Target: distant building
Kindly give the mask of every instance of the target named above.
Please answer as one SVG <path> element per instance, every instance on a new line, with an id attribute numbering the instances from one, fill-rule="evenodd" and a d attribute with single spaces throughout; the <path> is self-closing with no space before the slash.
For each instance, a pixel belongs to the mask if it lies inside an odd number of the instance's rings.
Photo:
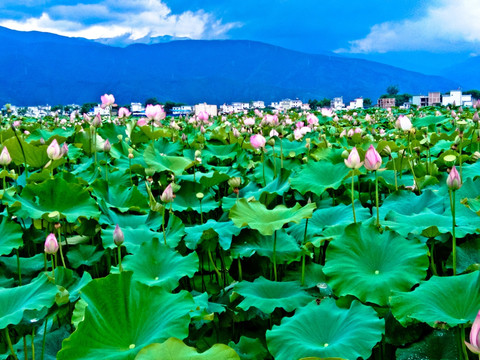
<path id="1" fill-rule="evenodd" d="M 343 97 L 334 97 L 331 101 L 331 108 L 337 110 L 339 110 L 345 108 L 345 104 L 343 102 Z"/>
<path id="2" fill-rule="evenodd" d="M 193 111 L 193 107 L 188 105 L 184 105 L 180 106 L 172 107 L 172 113 L 174 116 L 187 115 L 191 114 Z"/>
<path id="3" fill-rule="evenodd" d="M 347 107 L 347 109 L 363 109 L 363 98 L 357 98 L 352 101 L 350 101 L 350 103 Z"/>
<path id="4" fill-rule="evenodd" d="M 252 108 L 256 108 L 261 109 L 265 108 L 265 106 L 264 101 L 253 101 L 251 105 Z"/>
<path id="5" fill-rule="evenodd" d="M 110 110 L 107 108 L 102 108 L 100 104 L 93 108 L 93 115 L 100 114 L 102 116 L 108 116 L 110 114 Z"/>
<path id="6" fill-rule="evenodd" d="M 428 95 L 428 105 L 431 106 L 440 105 L 442 101 L 441 98 L 441 93 L 439 92 L 429 92 Z"/>
<path id="7" fill-rule="evenodd" d="M 378 106 L 382 108 L 389 108 L 394 107 L 396 102 L 395 98 L 382 98 L 378 99 Z"/>
<path id="8" fill-rule="evenodd" d="M 198 115 L 201 111 L 205 111 L 211 116 L 217 116 L 218 114 L 217 105 L 209 105 L 205 103 L 201 104 L 199 104 L 195 105 L 194 109 L 195 115 Z"/>
<path id="9" fill-rule="evenodd" d="M 413 95 L 411 101 L 411 105 L 415 105 L 420 107 L 428 106 L 429 104 L 429 97 L 424 95 Z"/>
<path id="10" fill-rule="evenodd" d="M 471 95 L 463 95 L 461 90 L 452 90 L 449 95 L 443 95 L 442 98 L 442 105 L 445 106 L 451 105 L 462 106 L 472 106 L 473 104 L 473 100 Z"/>

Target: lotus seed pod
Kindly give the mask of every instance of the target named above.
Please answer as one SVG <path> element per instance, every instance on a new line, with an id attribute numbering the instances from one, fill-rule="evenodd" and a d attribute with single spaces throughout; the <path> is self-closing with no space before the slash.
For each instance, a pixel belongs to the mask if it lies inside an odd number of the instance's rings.
<path id="1" fill-rule="evenodd" d="M 199 191 L 196 195 L 196 197 L 200 200 L 202 200 L 204 198 L 204 194 L 200 192 Z"/>

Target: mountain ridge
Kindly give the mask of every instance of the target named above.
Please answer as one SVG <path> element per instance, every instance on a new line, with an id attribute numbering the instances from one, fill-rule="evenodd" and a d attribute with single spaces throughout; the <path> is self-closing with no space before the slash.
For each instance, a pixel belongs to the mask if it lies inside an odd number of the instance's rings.
<path id="1" fill-rule="evenodd" d="M 347 100 L 362 96 L 374 99 L 384 92 L 388 85 L 398 84 L 402 92 L 417 93 L 432 91 L 446 91 L 458 87 L 458 83 L 442 77 L 422 74 L 367 60 L 320 54 L 309 54 L 251 40 L 182 40 L 153 44 L 132 44 L 123 48 L 105 45 L 81 38 L 69 38 L 53 34 L 37 32 L 20 32 L 0 27 L 0 80 L 0 104 L 9 102 L 18 105 L 83 103 L 97 100 L 102 93 L 114 93 L 119 104 L 142 100 L 154 96 L 163 102 L 168 100 L 186 103 L 210 102 L 218 104 L 235 101 L 263 100 L 267 102 L 284 98 L 298 98 L 305 101 L 315 98 L 342 96 Z"/>

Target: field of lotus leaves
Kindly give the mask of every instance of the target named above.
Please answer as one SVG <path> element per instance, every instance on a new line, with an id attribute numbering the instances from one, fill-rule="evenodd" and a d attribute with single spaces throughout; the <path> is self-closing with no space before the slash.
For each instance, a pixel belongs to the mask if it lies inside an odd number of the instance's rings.
<path id="1" fill-rule="evenodd" d="M 0 236 L 0 359 L 96 359 L 111 360 L 192 359 L 226 360 L 241 359 L 475 359 L 480 351 L 480 291 L 480 124 L 474 108 L 427 108 L 407 110 L 370 110 L 272 113 L 258 111 L 211 118 L 205 113 L 185 118 L 166 118 L 160 107 L 148 106 L 146 118 L 133 118 L 125 109 L 112 116 L 29 119 L 5 115 L 2 120 L 0 165 L 2 182 Z"/>

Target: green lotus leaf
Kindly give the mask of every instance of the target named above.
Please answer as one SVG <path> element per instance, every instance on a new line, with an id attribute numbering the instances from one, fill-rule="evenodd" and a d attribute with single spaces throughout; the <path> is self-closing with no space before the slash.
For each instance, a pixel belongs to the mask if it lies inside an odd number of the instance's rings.
<path id="1" fill-rule="evenodd" d="M 255 339 L 249 338 L 245 336 L 241 336 L 239 341 L 236 345 L 232 340 L 228 345 L 236 351 L 239 356 L 241 360 L 250 360 L 265 359 L 267 356 L 267 351 L 259 339 Z"/>
<path id="2" fill-rule="evenodd" d="M 184 291 L 176 294 L 171 294 L 158 287 L 152 288 L 140 283 L 132 281 L 132 272 L 123 272 L 119 274 L 111 274 L 104 278 L 94 280 L 82 289 L 82 298 L 87 304 L 85 311 L 85 319 L 79 323 L 76 331 L 67 339 L 63 341 L 62 349 L 58 354 L 58 360 L 69 359 L 100 359 L 111 360 L 133 359 L 140 349 L 155 342 L 159 342 L 173 336 L 183 339 L 187 337 L 190 318 L 188 314 L 194 305 L 191 295 Z"/>
<path id="3" fill-rule="evenodd" d="M 232 177 L 227 174 L 212 170 L 206 173 L 198 171 L 195 173 L 195 177 L 193 174 L 182 175 L 177 178 L 181 180 L 186 180 L 194 182 L 194 181 L 199 181 L 201 185 L 207 188 L 214 186 L 226 181 Z M 237 175 L 241 175 L 240 173 Z"/>
<path id="4" fill-rule="evenodd" d="M 19 259 L 22 276 L 22 279 L 35 277 L 44 267 L 44 260 L 45 256 L 44 253 L 40 253 L 30 258 L 26 258 L 20 257 Z M 17 277 L 18 265 L 17 260 L 18 260 L 16 255 L 8 257 L 6 256 L 0 256 L 0 264 L 4 264 L 6 269 L 6 273 L 12 276 Z"/>
<path id="5" fill-rule="evenodd" d="M 343 180 L 349 173 L 350 169 L 343 164 L 332 164 L 331 162 L 323 161 L 315 162 L 311 161 L 304 165 L 298 173 L 291 178 L 291 187 L 303 194 L 309 191 L 319 196 L 320 196 L 328 189 L 338 189 L 342 184 Z"/>
<path id="6" fill-rule="evenodd" d="M 122 137 L 126 137 L 126 126 L 112 123 L 103 123 L 101 127 L 97 128 L 97 132 L 102 138 L 106 140 L 108 139 L 110 143 L 110 144 L 115 145 L 118 141 L 119 143 L 118 135 L 122 135 Z"/>
<path id="7" fill-rule="evenodd" d="M 462 168 L 462 180 L 465 181 L 465 180 L 470 178 L 473 180 L 478 177 L 480 176 L 480 162 L 476 162 L 472 164 L 464 164 Z"/>
<path id="8" fill-rule="evenodd" d="M 226 159 L 234 160 L 237 155 L 238 148 L 238 144 L 224 145 L 216 145 L 208 144 L 202 152 L 201 158 L 209 162 L 213 159 L 225 160 Z"/>
<path id="9" fill-rule="evenodd" d="M 136 186 L 127 187 L 121 186 L 112 186 L 103 180 L 97 180 L 92 186 L 93 191 L 92 192 L 95 197 L 103 200 L 107 206 L 117 208 L 120 212 L 135 211 L 144 213 L 150 210 L 147 199 L 138 189 Z"/>
<path id="10" fill-rule="evenodd" d="M 166 138 L 159 138 L 159 139 L 153 142 L 152 141 L 152 145 L 158 154 L 164 154 L 170 156 L 172 156 L 181 155 L 181 154 L 183 147 L 181 143 L 172 141 L 170 139 Z"/>
<path id="11" fill-rule="evenodd" d="M 208 350 L 202 353 L 198 353 L 196 349 L 188 346 L 182 341 L 176 338 L 172 337 L 161 343 L 155 343 L 147 346 L 140 351 L 135 358 L 135 360 L 159 360 L 157 359 L 167 360 L 239 360 L 240 358 L 234 350 L 226 345 L 222 344 L 215 344 Z"/>
<path id="12" fill-rule="evenodd" d="M 211 229 L 218 234 L 218 240 L 220 245 L 224 250 L 228 250 L 230 248 L 233 236 L 237 236 L 240 232 L 242 230 L 235 226 L 232 221 L 224 222 L 218 222 L 210 218 L 205 224 L 200 225 L 196 225 L 189 227 L 185 228 L 186 235 L 184 239 L 186 246 L 190 249 L 196 249 L 200 242 L 201 243 L 204 232 Z"/>
<path id="13" fill-rule="evenodd" d="M 15 325 L 21 322 L 25 312 L 41 311 L 43 309 L 51 307 L 55 301 L 55 296 L 57 292 L 57 288 L 54 284 L 50 282 L 48 278 L 45 274 L 41 274 L 29 284 L 12 288 L 0 288 L 0 329 L 4 329 L 9 325 Z"/>
<path id="14" fill-rule="evenodd" d="M 383 306 L 387 305 L 391 291 L 407 291 L 425 277 L 429 265 L 426 245 L 412 240 L 405 239 L 390 231 L 379 233 L 375 226 L 364 226 L 358 224 L 347 227 L 344 236 L 329 244 L 326 255 L 326 263 L 323 269 L 330 285 L 338 296 L 352 295 L 364 302 L 369 302 Z"/>
<path id="15" fill-rule="evenodd" d="M 25 158 L 28 165 L 36 168 L 40 168 L 44 166 L 49 160 L 46 150 L 48 146 L 46 145 L 40 145 L 38 146 L 28 143 L 22 139 L 20 139 L 21 145 L 16 137 L 12 137 L 2 142 L 4 146 L 6 146 L 11 156 L 12 160 L 16 165 L 20 165 L 25 164 Z M 23 146 L 23 152 L 21 151 Z"/>
<path id="16" fill-rule="evenodd" d="M 72 270 L 61 267 L 57 267 L 55 270 L 55 283 L 60 291 L 66 290 L 68 292 L 64 293 L 68 296 L 65 302 L 75 302 L 79 298 L 81 289 L 89 283 L 92 279 L 91 275 L 87 272 L 84 272 L 81 278 Z M 58 298 L 62 295 L 57 294 L 57 304 L 58 302 Z"/>
<path id="17" fill-rule="evenodd" d="M 444 201 L 445 201 L 444 197 L 436 194 L 432 191 L 427 189 L 428 190 L 423 191 L 421 195 L 415 195 L 413 192 L 397 191 L 388 196 L 384 201 L 382 205 L 379 209 L 381 219 L 386 217 L 387 213 L 392 210 L 398 213 L 398 214 L 410 216 L 414 214 L 419 214 L 429 209 L 431 213 L 442 214 L 445 210 Z"/>
<path id="18" fill-rule="evenodd" d="M 250 257 L 256 253 L 261 256 L 272 258 L 273 252 L 274 236 L 264 236 L 256 231 L 243 231 L 239 236 L 238 241 L 231 247 L 231 254 L 233 258 L 237 258 Z M 298 244 L 294 238 L 286 233 L 286 232 L 282 230 L 277 232 L 276 255 L 277 261 L 278 263 L 289 262 L 296 260 L 301 256 L 301 250 Z"/>
<path id="19" fill-rule="evenodd" d="M 329 232 L 334 231 L 343 234 L 344 229 L 349 225 L 353 223 L 353 214 L 351 205 L 340 204 L 334 207 L 320 208 L 315 211 L 311 219 L 309 219 L 307 229 L 307 239 L 313 242 L 312 239 L 316 236 L 325 236 L 324 233 L 327 228 Z M 304 241 L 306 220 L 302 220 L 299 224 L 290 226 L 287 231 L 294 236 L 297 240 L 302 242 Z M 355 202 L 355 206 L 356 220 L 359 222 L 371 218 L 370 211 L 366 208 L 361 207 L 359 202 Z"/>
<path id="20" fill-rule="evenodd" d="M 13 249 L 17 249 L 24 245 L 22 239 L 23 233 L 20 225 L 13 221 L 9 221 L 7 217 L 2 217 L 0 224 L 0 255 L 7 255 L 11 253 Z"/>
<path id="21" fill-rule="evenodd" d="M 199 326 L 200 328 L 204 322 L 214 320 L 214 313 L 221 313 L 226 312 L 225 305 L 211 302 L 209 300 L 209 296 L 207 292 L 202 293 L 198 293 L 194 291 L 192 293 L 195 303 L 195 311 L 190 312 L 191 319 L 200 323 Z"/>
<path id="22" fill-rule="evenodd" d="M 474 239 L 470 239 L 466 242 L 459 246 L 457 246 L 457 254 L 456 269 L 457 273 L 462 273 L 468 270 L 480 269 L 480 238 L 476 238 Z M 452 268 L 452 255 L 450 255 L 447 263 L 447 267 Z"/>
<path id="23" fill-rule="evenodd" d="M 412 122 L 413 126 L 417 128 L 432 126 L 435 126 L 442 123 L 446 121 L 448 119 L 444 116 L 426 116 L 424 117 L 415 117 Z"/>
<path id="24" fill-rule="evenodd" d="M 93 245 L 83 244 L 85 245 L 79 245 L 75 247 L 69 249 L 69 251 L 65 254 L 69 262 L 73 268 L 78 268 L 83 265 L 88 266 L 92 266 L 100 260 L 104 253 L 103 251 L 97 251 L 97 247 Z"/>
<path id="25" fill-rule="evenodd" d="M 371 308 L 363 305 L 357 301 L 353 301 L 349 309 L 338 308 L 333 299 L 328 298 L 322 300 L 319 306 L 316 302 L 311 302 L 306 306 L 296 310 L 295 314 L 291 317 L 285 317 L 279 326 L 273 326 L 272 330 L 267 331 L 266 337 L 269 350 L 276 360 L 286 360 L 313 357 L 325 358 L 332 357 L 339 357 L 347 359 L 369 358 L 376 343 L 380 341 L 384 330 L 384 322 L 378 318 L 376 312 Z"/>
<path id="26" fill-rule="evenodd" d="M 200 214 L 200 202 L 196 195 L 199 192 L 203 193 L 204 197 L 202 200 L 202 212 L 206 213 L 217 208 L 219 206 L 210 192 L 205 188 L 201 185 L 193 182 L 187 181 L 181 181 L 181 189 L 177 193 L 172 206 L 173 210 L 182 212 L 189 210 L 193 210 Z"/>
<path id="27" fill-rule="evenodd" d="M 189 159 L 182 156 L 170 156 L 160 152 L 156 150 L 155 142 L 152 142 L 145 150 L 143 156 L 146 164 L 151 168 L 158 172 L 167 171 L 172 172 L 176 176 L 180 175 L 187 169 L 193 166 L 193 161 Z"/>
<path id="28" fill-rule="evenodd" d="M 302 207 L 298 202 L 293 208 L 288 208 L 283 205 L 279 205 L 271 210 L 267 209 L 261 202 L 249 202 L 245 199 L 241 199 L 231 208 L 229 215 L 236 227 L 242 227 L 247 225 L 251 228 L 257 230 L 263 235 L 272 235 L 275 231 L 280 229 L 286 224 L 290 222 L 298 223 L 305 218 L 311 218 L 313 211 L 316 207 L 316 203 L 311 203 Z"/>
<path id="29" fill-rule="evenodd" d="M 168 291 L 174 290 L 178 285 L 180 279 L 184 276 L 192 277 L 199 267 L 198 255 L 194 252 L 184 257 L 177 252 L 164 245 L 162 239 L 162 245 L 156 238 L 151 241 L 143 243 L 138 250 L 135 255 L 127 255 L 122 262 L 124 269 L 134 271 L 133 279 L 149 286 L 160 286 Z"/>
<path id="30" fill-rule="evenodd" d="M 252 282 L 244 281 L 235 284 L 234 291 L 244 297 L 243 301 L 237 306 L 246 311 L 252 307 L 255 307 L 267 314 L 271 314 L 276 308 L 282 308 L 288 311 L 292 311 L 309 303 L 313 299 L 301 287 L 299 282 L 292 281 L 286 282 L 278 282 L 268 280 L 261 276 Z"/>
<path id="31" fill-rule="evenodd" d="M 327 290 L 327 281 L 324 273 L 323 272 L 323 266 L 319 264 L 313 262 L 309 262 L 305 267 L 305 273 L 304 286 L 308 288 L 318 287 L 322 290 Z M 297 281 L 301 280 L 301 268 L 299 268 L 294 271 L 288 271 L 285 277 L 285 280 Z M 330 292 L 332 291 L 328 290 Z"/>
<path id="32" fill-rule="evenodd" d="M 42 139 L 49 143 L 50 138 L 54 138 L 57 139 L 58 143 L 61 144 L 71 137 L 75 132 L 75 128 L 69 128 L 65 129 L 61 127 L 57 127 L 52 129 L 44 129 L 40 128 L 35 130 L 29 135 L 27 139 L 29 143 L 33 141 L 38 141 Z"/>
<path id="33" fill-rule="evenodd" d="M 451 232 L 452 226 L 452 221 L 451 216 L 444 215 L 433 213 L 430 209 L 426 209 L 421 213 L 411 213 L 410 215 L 400 214 L 395 211 L 390 211 L 386 216 L 382 224 L 395 231 L 406 238 L 409 234 L 418 235 L 422 235 L 427 233 L 430 231 L 442 233 Z M 461 237 L 458 232 L 456 236 Z"/>
<path id="34" fill-rule="evenodd" d="M 101 215 L 96 203 L 87 190 L 79 184 L 69 183 L 62 178 L 56 177 L 56 178 L 47 180 L 39 184 L 30 184 L 25 187 L 20 195 L 11 196 L 4 194 L 3 201 L 9 204 L 11 211 L 19 217 L 25 219 L 29 218 L 38 219 L 44 217 L 48 217 L 48 214 L 56 211 L 60 213 L 62 218 L 65 218 L 69 222 L 75 223 L 79 217 L 92 218 L 97 218 Z"/>
<path id="35" fill-rule="evenodd" d="M 451 331 L 444 331 L 436 330 L 431 334 L 430 334 L 424 339 L 411 345 L 406 348 L 399 348 L 396 352 L 396 360 L 425 359 L 458 360 L 460 352 L 457 347 L 457 342 L 455 332 Z"/>
<path id="36" fill-rule="evenodd" d="M 453 327 L 460 324 L 464 324 L 474 320 L 478 311 L 478 306 L 480 303 L 480 272 L 478 271 L 468 274 L 446 277 L 433 276 L 427 281 L 422 282 L 413 292 L 403 293 L 395 292 L 391 299 L 392 312 L 399 322 L 405 326 L 415 320 L 426 323 L 433 327 L 438 322 L 443 322 Z"/>

